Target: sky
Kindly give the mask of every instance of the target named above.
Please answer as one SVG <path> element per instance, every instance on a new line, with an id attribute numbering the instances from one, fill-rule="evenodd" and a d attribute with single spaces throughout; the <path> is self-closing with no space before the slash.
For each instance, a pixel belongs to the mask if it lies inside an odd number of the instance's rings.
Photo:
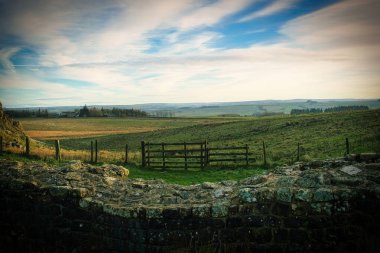
<path id="1" fill-rule="evenodd" d="M 275 99 L 300 99 L 380 98 L 380 0 L 153 0 L 0 0 L 0 101 L 7 107 L 58 106 L 67 105 L 119 105 L 149 103 L 176 103 L 245 101 Z"/>

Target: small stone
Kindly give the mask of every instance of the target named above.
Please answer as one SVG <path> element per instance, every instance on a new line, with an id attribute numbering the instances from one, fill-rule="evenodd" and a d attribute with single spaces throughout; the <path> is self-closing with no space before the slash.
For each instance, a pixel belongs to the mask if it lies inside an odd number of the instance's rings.
<path id="1" fill-rule="evenodd" d="M 296 177 L 288 176 L 283 176 L 279 178 L 278 179 L 276 185 L 278 187 L 292 187 L 294 184 L 296 180 Z"/>
<path id="2" fill-rule="evenodd" d="M 105 183 L 109 186 L 113 185 L 116 180 L 116 178 L 112 177 L 104 177 L 104 179 Z"/>
<path id="3" fill-rule="evenodd" d="M 224 217 L 228 215 L 228 207 L 225 205 L 221 204 L 217 204 L 213 206 L 212 207 L 211 209 L 212 217 L 217 218 Z"/>
<path id="4" fill-rule="evenodd" d="M 274 198 L 275 192 L 273 188 L 267 187 L 261 187 L 256 189 L 255 188 L 256 196 L 261 200 L 273 200 Z"/>
<path id="5" fill-rule="evenodd" d="M 162 209 L 160 208 L 156 208 L 152 207 L 154 208 L 147 208 L 146 211 L 146 217 L 149 218 L 162 218 Z"/>
<path id="6" fill-rule="evenodd" d="M 206 205 L 196 205 L 198 206 L 193 206 L 192 208 L 192 212 L 194 216 L 203 218 L 205 217 L 209 217 L 210 215 L 210 206 Z"/>
<path id="7" fill-rule="evenodd" d="M 350 165 L 349 166 L 345 166 L 340 169 L 340 171 L 341 171 L 352 176 L 353 175 L 355 175 L 361 172 L 362 170 L 356 167 L 357 166 Z"/>
<path id="8" fill-rule="evenodd" d="M 250 188 L 244 188 L 239 190 L 239 196 L 240 200 L 244 203 L 244 202 L 251 203 L 257 202 L 257 200 L 256 196 L 252 195 L 254 194 L 252 193 Z"/>
<path id="9" fill-rule="evenodd" d="M 292 193 L 290 189 L 288 188 L 278 188 L 276 194 L 277 199 L 281 201 L 287 202 L 291 202 L 292 198 Z"/>
<path id="10" fill-rule="evenodd" d="M 51 196 L 56 197 L 63 197 L 67 196 L 72 188 L 68 186 L 55 186 L 50 188 L 49 187 L 49 192 Z"/>
<path id="11" fill-rule="evenodd" d="M 325 188 L 320 188 L 314 192 L 314 201 L 320 202 L 324 202 L 333 200 L 334 199 L 333 194 L 331 189 Z"/>
<path id="12" fill-rule="evenodd" d="M 230 187 L 226 187 L 222 188 L 219 188 L 214 191 L 214 195 L 216 198 L 220 198 L 225 196 L 229 194 L 227 193 L 230 193 L 234 190 Z"/>
<path id="13" fill-rule="evenodd" d="M 312 200 L 313 194 L 310 190 L 306 189 L 299 189 L 295 194 L 295 199 L 298 200 L 304 201 L 306 202 L 310 202 Z"/>
<path id="14" fill-rule="evenodd" d="M 216 189 L 218 186 L 218 184 L 209 182 L 203 182 L 205 183 L 201 183 L 203 184 L 201 185 L 203 189 Z"/>
<path id="15" fill-rule="evenodd" d="M 122 207 L 118 207 L 120 206 L 109 204 L 107 204 L 103 206 L 103 211 L 106 213 L 119 216 L 121 217 L 130 218 L 132 216 L 131 211 L 132 210 Z"/>
<path id="16" fill-rule="evenodd" d="M 81 169 L 82 167 L 82 162 L 79 160 L 73 160 L 69 162 L 67 167 L 70 171 L 77 170 Z"/>
<path id="17" fill-rule="evenodd" d="M 181 196 L 181 198 L 186 200 L 187 199 L 190 197 L 190 192 L 188 191 L 180 191 L 177 193 L 180 198 Z"/>
<path id="18" fill-rule="evenodd" d="M 223 180 L 225 181 L 221 181 L 221 184 L 225 186 L 229 186 L 229 187 L 237 185 L 237 181 L 233 180 Z"/>

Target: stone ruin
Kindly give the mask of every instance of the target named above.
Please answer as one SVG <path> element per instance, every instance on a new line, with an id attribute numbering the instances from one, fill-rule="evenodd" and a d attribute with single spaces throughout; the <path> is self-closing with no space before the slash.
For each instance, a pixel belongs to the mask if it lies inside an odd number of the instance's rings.
<path id="1" fill-rule="evenodd" d="M 1 159 L 0 164 L 0 195 L 2 204 L 0 210 L 0 251 L 5 252 L 376 252 L 380 245 L 380 171 L 379 154 L 364 154 L 342 159 L 301 163 L 276 169 L 263 175 L 250 177 L 239 181 L 227 180 L 216 183 L 207 182 L 188 186 L 166 183 L 161 180 L 128 179 L 129 171 L 121 166 L 111 165 L 95 166 L 77 161 L 58 166 L 49 166 L 40 162 L 25 163 Z"/>

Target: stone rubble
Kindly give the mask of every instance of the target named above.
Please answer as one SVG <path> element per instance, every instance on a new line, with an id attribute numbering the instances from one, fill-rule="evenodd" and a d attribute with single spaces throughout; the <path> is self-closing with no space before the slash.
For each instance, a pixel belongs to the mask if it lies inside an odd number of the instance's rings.
<path id="1" fill-rule="evenodd" d="M 80 196 L 82 207 L 100 206 L 106 212 L 127 217 L 134 215 L 126 211 L 138 208 L 146 208 L 148 217 L 160 217 L 163 209 L 177 207 L 191 209 L 192 213 L 201 217 L 208 215 L 219 217 L 227 215 L 227 207 L 247 203 L 256 203 L 262 201 L 279 201 L 285 203 L 294 203 L 293 208 L 297 209 L 297 202 L 306 203 L 311 203 L 316 212 L 325 212 L 329 213 L 333 210 L 343 210 L 335 200 L 342 199 L 346 201 L 359 195 L 362 191 L 373 192 L 376 196 L 380 196 L 380 163 L 372 162 L 358 162 L 354 159 L 348 160 L 341 159 L 326 161 L 314 161 L 307 163 L 297 163 L 291 166 L 275 168 L 272 172 L 261 175 L 256 175 L 239 181 L 227 180 L 220 182 L 206 182 L 189 186 L 166 183 L 162 180 L 145 180 L 128 178 L 129 170 L 121 166 L 107 164 L 100 166 L 96 166 L 78 161 L 71 161 L 61 166 L 52 167 L 39 163 L 25 163 L 1 159 L 0 177 L 3 183 L 8 182 L 10 187 L 18 187 L 14 184 L 29 183 L 46 190 L 53 196 L 62 196 L 67 195 Z M 331 205 L 326 205 L 322 208 L 319 203 L 331 203 Z"/>

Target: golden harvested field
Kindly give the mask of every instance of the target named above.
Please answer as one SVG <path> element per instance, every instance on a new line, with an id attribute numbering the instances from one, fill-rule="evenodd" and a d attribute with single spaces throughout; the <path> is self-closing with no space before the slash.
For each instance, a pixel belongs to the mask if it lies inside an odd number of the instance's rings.
<path id="1" fill-rule="evenodd" d="M 125 130 L 117 130 L 111 131 L 113 130 L 95 131 L 53 131 L 49 130 L 45 131 L 32 130 L 26 131 L 25 132 L 29 137 L 38 139 L 43 140 L 64 139 L 69 138 L 73 138 L 94 137 L 106 135 L 119 134 L 146 132 L 156 130 L 155 128 L 129 128 Z"/>
<path id="2" fill-rule="evenodd" d="M 201 124 L 212 124 L 232 121 L 236 121 L 236 119 L 222 118 L 149 118 L 51 118 L 47 119 L 37 118 L 28 118 L 20 120 L 26 133 L 29 137 L 41 140 L 64 139 L 70 139 L 102 136 L 120 134 L 124 134 L 148 132 L 165 129 L 183 127 Z"/>

